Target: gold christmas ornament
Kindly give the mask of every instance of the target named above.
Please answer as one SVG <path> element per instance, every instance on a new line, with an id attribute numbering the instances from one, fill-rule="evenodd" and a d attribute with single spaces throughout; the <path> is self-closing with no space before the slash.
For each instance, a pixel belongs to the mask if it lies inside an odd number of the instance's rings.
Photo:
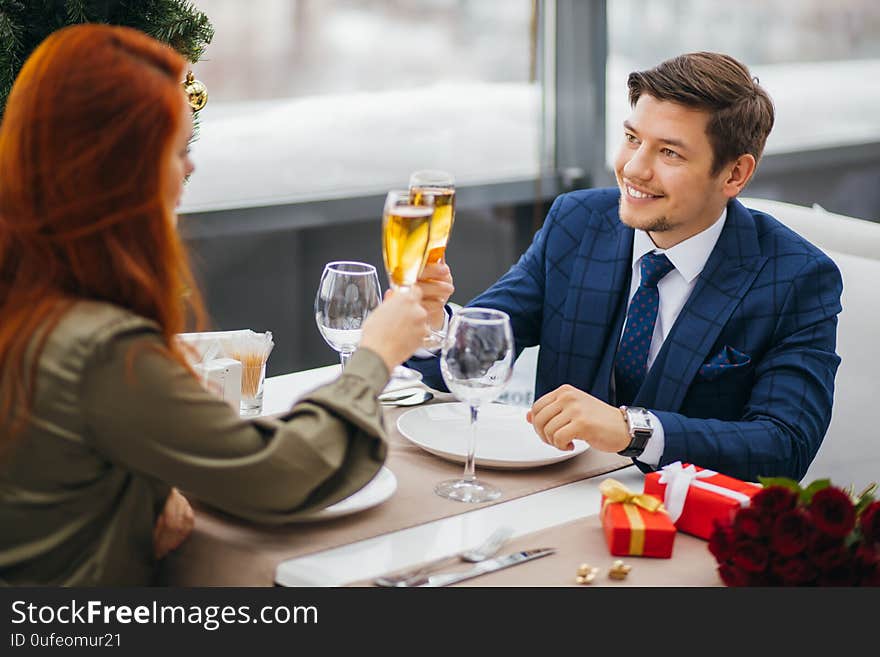
<path id="1" fill-rule="evenodd" d="M 200 81 L 195 79 L 192 71 L 188 71 L 184 82 L 183 87 L 188 99 L 189 104 L 195 112 L 200 110 L 206 105 L 208 98 L 208 94 L 206 86 Z"/>
<path id="2" fill-rule="evenodd" d="M 609 578 L 617 580 L 622 580 L 626 578 L 631 569 L 631 566 L 627 565 L 626 566 L 622 560 L 615 560 L 612 565 L 609 571 Z"/>

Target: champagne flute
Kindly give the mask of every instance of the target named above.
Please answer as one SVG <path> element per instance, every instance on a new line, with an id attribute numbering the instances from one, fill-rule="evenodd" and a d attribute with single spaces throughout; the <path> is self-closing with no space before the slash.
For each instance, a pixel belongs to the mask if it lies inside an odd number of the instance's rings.
<path id="1" fill-rule="evenodd" d="M 421 170 L 411 173 L 409 181 L 410 196 L 416 205 L 422 205 L 422 199 L 429 195 L 434 199 L 434 211 L 432 219 L 426 263 L 439 263 L 445 261 L 445 253 L 455 216 L 455 180 L 451 173 L 439 170 Z M 422 345 L 427 349 L 437 349 L 441 347 L 444 335 L 442 330 L 432 330 Z"/>
<path id="2" fill-rule="evenodd" d="M 475 503 L 493 500 L 502 495 L 500 490 L 475 478 L 475 452 L 478 411 L 481 404 L 492 402 L 501 394 L 513 375 L 514 343 L 509 316 L 501 311 L 487 308 L 469 307 L 457 311 L 450 321 L 449 329 L 443 341 L 440 366 L 443 379 L 456 398 L 467 403 L 470 409 L 470 432 L 463 478 L 444 481 L 436 485 L 435 492 L 440 496 L 463 502 Z"/>
<path id="3" fill-rule="evenodd" d="M 366 263 L 349 261 L 334 261 L 325 265 L 318 288 L 315 303 L 315 319 L 320 333 L 329 346 L 339 353 L 341 365 L 343 370 L 360 341 L 362 334 L 362 325 L 369 313 L 380 304 L 381 293 L 377 271 L 374 266 Z"/>
<path id="4" fill-rule="evenodd" d="M 405 291 L 411 288 L 417 281 L 425 264 L 433 210 L 433 196 L 424 194 L 419 205 L 413 203 L 408 190 L 391 190 L 387 194 L 383 212 L 382 242 L 384 262 L 390 285 L 393 289 Z M 398 379 L 410 379 L 415 373 L 402 366 L 397 366 L 392 373 L 392 377 Z"/>
<path id="5" fill-rule="evenodd" d="M 384 263 L 391 287 L 396 290 L 406 290 L 414 286 L 425 264 L 429 242 L 431 222 L 434 210 L 433 197 L 429 195 L 423 195 L 418 205 L 412 202 L 408 190 L 392 190 L 387 193 L 383 215 L 382 239 Z"/>
<path id="6" fill-rule="evenodd" d="M 454 221 L 455 211 L 455 182 L 452 174 L 438 170 L 420 170 L 412 173 L 409 180 L 410 195 L 415 205 L 422 205 L 422 199 L 427 196 L 432 196 L 434 211 L 431 225 L 428 252 L 426 263 L 444 262 L 446 247 Z"/>

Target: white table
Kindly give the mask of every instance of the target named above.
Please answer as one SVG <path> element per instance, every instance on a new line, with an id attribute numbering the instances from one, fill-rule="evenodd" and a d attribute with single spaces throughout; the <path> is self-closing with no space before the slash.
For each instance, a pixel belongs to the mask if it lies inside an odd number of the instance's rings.
<path id="1" fill-rule="evenodd" d="M 283 586 L 336 586 L 372 577 L 442 556 L 450 555 L 479 543 L 501 524 L 511 526 L 514 537 L 598 513 L 600 498 L 598 485 L 607 475 L 576 482 L 461 514 L 282 562 L 276 569 L 275 582 Z M 264 391 L 264 414 L 283 412 L 306 392 L 335 378 L 341 369 L 334 365 L 267 379 Z M 633 490 L 641 489 L 644 475 L 633 466 L 610 474 Z"/>

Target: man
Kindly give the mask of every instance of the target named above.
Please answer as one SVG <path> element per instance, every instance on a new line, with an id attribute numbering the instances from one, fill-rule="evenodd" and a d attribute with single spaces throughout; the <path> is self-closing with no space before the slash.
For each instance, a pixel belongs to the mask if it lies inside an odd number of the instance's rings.
<path id="1" fill-rule="evenodd" d="M 675 57 L 650 70 L 630 74 L 628 84 L 632 115 L 623 123 L 623 141 L 614 163 L 618 189 L 581 190 L 558 197 L 529 249 L 499 281 L 468 305 L 498 308 L 510 315 L 518 350 L 540 343 L 535 403 L 527 415 L 540 439 L 561 449 L 571 449 L 574 438 L 586 440 L 595 449 L 631 456 L 644 472 L 680 459 L 751 481 L 762 475 L 802 478 L 818 450 L 830 420 L 835 374 L 840 360 L 834 350 L 842 284 L 837 268 L 825 254 L 770 216 L 746 208 L 735 199 L 753 175 L 774 120 L 773 104 L 745 67 L 729 56 L 702 52 Z M 436 320 L 443 291 L 452 289 L 448 269 L 426 270 L 423 290 Z M 411 362 L 432 386 L 443 386 L 435 358 Z"/>

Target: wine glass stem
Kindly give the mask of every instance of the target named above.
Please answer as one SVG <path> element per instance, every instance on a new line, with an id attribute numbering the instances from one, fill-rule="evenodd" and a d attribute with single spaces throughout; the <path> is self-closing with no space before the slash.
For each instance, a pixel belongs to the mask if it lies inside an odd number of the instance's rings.
<path id="1" fill-rule="evenodd" d="M 478 407 L 474 406 L 470 406 L 470 434 L 468 444 L 467 457 L 464 470 L 463 479 L 467 481 L 471 481 L 475 480 L 475 456 L 476 434 L 476 426 L 478 414 Z"/>
<path id="2" fill-rule="evenodd" d="M 351 357 L 352 352 L 340 352 L 341 369 L 344 371 Z"/>

